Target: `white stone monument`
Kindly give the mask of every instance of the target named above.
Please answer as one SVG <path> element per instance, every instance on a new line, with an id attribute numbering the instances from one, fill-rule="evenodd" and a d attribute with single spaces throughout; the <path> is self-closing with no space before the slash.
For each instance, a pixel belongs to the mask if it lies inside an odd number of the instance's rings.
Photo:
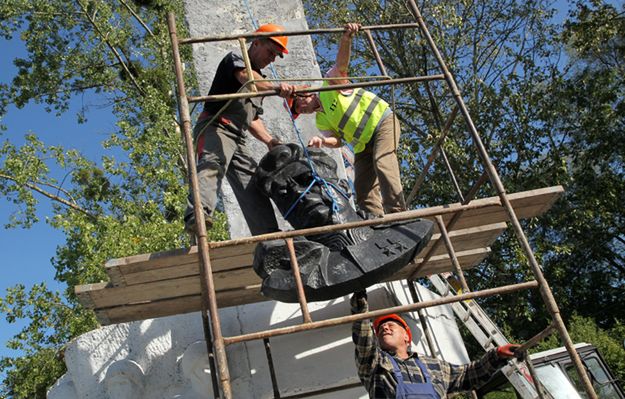
<path id="1" fill-rule="evenodd" d="M 196 313 L 107 326 L 82 335 L 69 343 L 65 355 L 67 373 L 47 392 L 50 399 L 86 398 L 91 399 L 126 398 L 144 399 L 197 398 L 213 398 L 211 375 L 208 366 L 201 315 Z M 282 396 L 311 391 L 358 382 L 350 324 L 334 327 L 275 337 L 270 340 L 277 381 Z M 259 0 L 248 2 L 241 0 L 222 2 L 199 0 L 186 0 L 186 18 L 192 36 L 219 36 L 254 31 L 250 14 L 261 23 L 280 23 L 290 30 L 303 30 L 308 28 L 300 0 Z M 262 341 L 257 340 L 226 347 L 234 398 L 270 398 L 274 397 L 265 349 Z M 260 303 L 221 309 L 220 316 L 224 337 L 301 323 L 299 305 L 269 301 Z M 438 345 L 448 361 L 462 363 L 469 361 L 450 308 L 438 307 L 425 310 L 428 322 Z M 275 71 L 281 77 L 300 77 L 321 76 L 309 36 L 289 37 L 289 54 L 275 63 Z M 200 84 L 200 94 L 207 94 L 216 67 L 223 56 L 238 46 L 238 41 L 194 45 L 194 63 Z M 269 130 L 285 142 L 296 142 L 293 125 L 279 98 L 265 98 L 263 118 Z M 370 306 L 374 309 L 412 302 L 407 287 L 400 282 L 373 286 L 368 290 Z M 248 236 L 249 232 L 230 188 L 224 179 L 223 200 L 232 238 Z M 309 304 L 313 321 L 349 315 L 349 297 L 341 297 L 334 300 Z M 426 353 L 421 327 L 416 314 L 407 314 L 407 320 L 413 332 L 416 352 Z M 359 387 L 312 397 L 332 399 L 367 397 L 364 387 Z M 297 121 L 305 142 L 315 132 L 313 115 L 302 115 Z M 267 151 L 263 144 L 254 142 L 258 160 Z M 424 300 L 430 299 L 434 294 L 420 287 Z M 342 164 L 339 153 L 335 150 L 332 155 Z M 283 222 L 281 228 L 291 228 Z"/>
<path id="2" fill-rule="evenodd" d="M 65 355 L 68 372 L 49 390 L 49 399 L 76 397 L 104 399 L 125 397 L 158 399 L 183 398 L 213 398 L 212 384 L 200 313 L 191 314 L 106 326 L 82 335 L 68 345 Z M 274 337 L 270 340 L 277 381 L 282 396 L 358 382 L 351 338 L 351 324 Z M 265 349 L 261 339 L 226 347 L 234 398 L 273 398 L 273 391 Z M 220 313 L 223 335 L 228 336 L 299 324 L 302 320 L 299 305 L 271 301 L 222 309 Z M 464 363 L 469 361 L 450 308 L 441 306 L 424 310 L 436 343 L 445 360 L 456 363 Z M 370 307 L 374 309 L 410 303 L 410 293 L 402 281 L 373 286 L 368 289 Z M 350 314 L 348 296 L 329 301 L 310 303 L 310 313 L 314 321 Z M 417 314 L 408 313 L 404 315 L 412 330 L 415 343 L 412 349 L 421 354 L 428 353 Z M 359 387 L 311 397 L 330 399 L 366 397 L 364 388 Z M 426 301 L 436 296 L 429 291 L 419 286 L 420 293 Z"/>

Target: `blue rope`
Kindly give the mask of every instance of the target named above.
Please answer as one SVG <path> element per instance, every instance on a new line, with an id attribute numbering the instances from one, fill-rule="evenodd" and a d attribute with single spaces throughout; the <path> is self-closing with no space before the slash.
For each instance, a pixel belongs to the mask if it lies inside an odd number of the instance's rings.
<path id="1" fill-rule="evenodd" d="M 330 198 L 332 202 L 332 207 L 333 213 L 338 213 L 340 210 L 338 199 L 331 188 L 335 190 L 345 198 L 349 200 L 349 196 L 341 189 L 331 182 L 329 182 L 319 175 L 316 170 L 314 163 L 312 161 L 306 145 L 303 143 L 301 131 L 296 124 L 291 111 L 287 105 L 287 108 L 297 137 L 304 152 L 305 157 L 312 172 L 312 180 L 308 187 L 292 205 L 285 215 L 285 220 L 296 205 L 310 190 L 315 183 L 321 184 L 323 190 Z"/>
<path id="2" fill-rule="evenodd" d="M 327 181 L 317 173 L 316 169 L 310 157 L 307 147 L 304 143 L 302 138 L 302 134 L 296 123 L 287 101 L 284 98 L 283 102 L 288 112 L 297 137 L 312 172 L 313 177 L 311 182 L 307 188 L 290 207 L 284 216 L 285 220 L 295 207 L 305 196 L 315 184 L 320 184 L 323 190 L 330 198 L 332 202 L 332 207 L 333 213 L 338 213 L 340 210 L 338 200 L 331 187 L 343 196 L 344 198 L 349 199 L 349 196 L 341 189 L 332 183 Z M 255 30 L 259 28 L 258 22 L 254 17 L 248 0 L 244 0 L 247 12 Z M 278 75 L 273 64 L 270 64 L 270 68 L 274 79 L 277 79 Z"/>

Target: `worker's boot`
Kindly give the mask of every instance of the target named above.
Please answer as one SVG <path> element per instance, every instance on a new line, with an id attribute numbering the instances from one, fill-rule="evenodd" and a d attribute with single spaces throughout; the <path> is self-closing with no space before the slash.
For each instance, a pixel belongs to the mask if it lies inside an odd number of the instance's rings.
<path id="1" fill-rule="evenodd" d="M 196 233 L 197 235 L 194 213 L 185 218 L 185 231 L 190 237 L 190 245 L 197 245 L 197 240 Z M 213 226 L 213 218 L 205 213 L 204 216 L 206 229 L 207 233 Z"/>

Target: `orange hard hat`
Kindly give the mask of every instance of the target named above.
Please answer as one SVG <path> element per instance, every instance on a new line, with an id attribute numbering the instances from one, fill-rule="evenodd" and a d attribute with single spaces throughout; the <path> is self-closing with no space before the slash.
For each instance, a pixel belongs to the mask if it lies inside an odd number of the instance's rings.
<path id="1" fill-rule="evenodd" d="M 262 32 L 284 32 L 285 30 L 283 26 L 269 23 L 270 24 L 264 24 L 259 27 L 255 32 L 257 33 Z M 281 50 L 284 54 L 288 54 L 287 44 L 288 42 L 288 36 L 273 36 L 267 38 L 273 41 L 280 46 Z"/>
<path id="2" fill-rule="evenodd" d="M 378 333 L 378 329 L 380 325 L 387 321 L 394 321 L 402 326 L 406 331 L 408 335 L 410 342 L 412 341 L 412 336 L 411 331 L 408 325 L 399 315 L 395 314 L 384 315 L 379 317 L 374 320 L 373 325 L 376 334 Z"/>

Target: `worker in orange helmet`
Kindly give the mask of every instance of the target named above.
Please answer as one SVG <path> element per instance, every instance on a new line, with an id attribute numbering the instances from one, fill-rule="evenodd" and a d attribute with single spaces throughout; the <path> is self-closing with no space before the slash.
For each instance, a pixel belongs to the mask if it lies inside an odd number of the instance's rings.
<path id="1" fill-rule="evenodd" d="M 225 175 L 233 190 L 252 235 L 256 235 L 279 230 L 270 201 L 258 191 L 254 184 L 250 182 L 257 166 L 246 143 L 246 131 L 266 145 L 269 150 L 281 142 L 268 132 L 263 122 L 259 117 L 262 112 L 262 99 L 253 98 L 228 101 L 206 102 L 193 131 L 196 148 L 197 169 L 201 202 L 208 229 L 212 226 L 212 214 L 217 203 L 217 192 Z M 221 61 L 217 69 L 208 95 L 226 94 L 249 91 L 251 87 L 243 85 L 249 80 L 263 79 L 262 70 L 284 54 L 288 54 L 288 36 L 279 35 L 268 37 L 256 37 L 251 43 L 247 51 L 252 68 L 251 77 L 247 71 L 240 49 L 230 52 Z M 269 82 L 259 82 L 255 84 L 259 91 L 278 90 L 280 96 L 289 99 L 296 87 L 285 83 L 279 85 Z M 193 198 L 189 195 L 184 218 L 186 231 L 192 235 L 196 232 Z M 284 32 L 284 27 L 274 24 L 265 24 L 256 29 L 257 33 L 275 33 Z"/>
<path id="2" fill-rule="evenodd" d="M 439 359 L 425 356 L 420 356 L 410 351 L 412 336 L 409 326 L 403 318 L 396 314 L 388 314 L 376 318 L 372 323 L 369 319 L 353 322 L 352 338 L 356 348 L 355 354 L 359 377 L 371 397 L 376 399 L 393 398 L 439 399 L 446 398 L 448 393 L 466 391 L 476 388 L 487 381 L 498 369 L 505 365 L 508 359 L 517 356 L 515 352 L 519 345 L 509 344 L 490 350 L 480 359 L 469 364 L 455 365 Z M 352 314 L 368 312 L 368 306 L 366 292 L 362 291 L 354 294 L 351 299 Z"/>

